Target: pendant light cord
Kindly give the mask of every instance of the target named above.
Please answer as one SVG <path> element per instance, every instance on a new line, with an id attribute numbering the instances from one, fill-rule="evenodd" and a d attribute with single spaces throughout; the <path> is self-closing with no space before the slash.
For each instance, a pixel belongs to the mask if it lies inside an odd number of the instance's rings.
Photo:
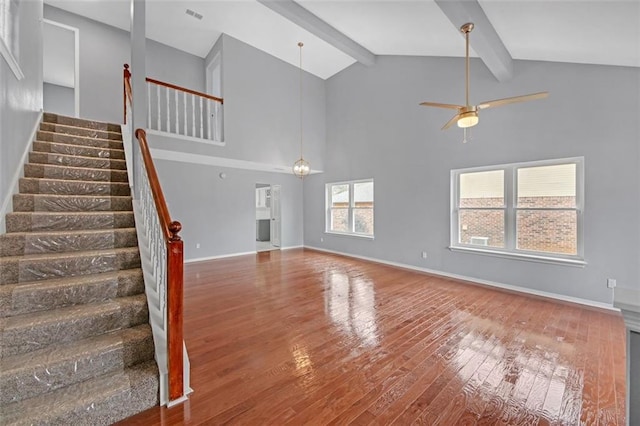
<path id="1" fill-rule="evenodd" d="M 303 157 L 303 101 L 302 103 L 303 97 L 303 87 L 302 80 L 303 76 L 302 71 L 302 51 L 303 43 L 299 41 L 298 45 L 300 49 L 299 60 L 300 85 L 300 89 L 299 93 L 300 97 L 300 144 L 301 160 Z"/>
<path id="2" fill-rule="evenodd" d="M 469 99 L 469 46 L 469 34 L 470 30 L 465 32 L 466 44 L 466 106 L 470 106 Z"/>

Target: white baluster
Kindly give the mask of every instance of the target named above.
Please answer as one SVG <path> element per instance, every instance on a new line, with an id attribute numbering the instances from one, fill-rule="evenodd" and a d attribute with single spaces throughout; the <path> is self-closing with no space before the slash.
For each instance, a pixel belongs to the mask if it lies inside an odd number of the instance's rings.
<path id="1" fill-rule="evenodd" d="M 192 132 L 191 136 L 195 137 L 195 133 L 196 129 L 195 124 L 195 96 L 193 95 L 191 95 L 192 103 Z"/>
<path id="2" fill-rule="evenodd" d="M 200 138 L 204 138 L 203 131 L 203 107 L 203 99 L 200 95 L 199 99 L 199 103 L 200 121 Z"/>
<path id="3" fill-rule="evenodd" d="M 187 93 L 185 92 L 183 92 L 184 110 L 184 115 L 183 132 L 182 134 L 186 136 L 187 134 Z"/>
<path id="4" fill-rule="evenodd" d="M 148 101 L 147 105 L 148 115 L 148 120 L 147 122 L 150 127 L 152 122 L 151 117 L 151 108 L 152 110 L 151 101 L 151 84 L 149 83 L 147 83 L 147 89 Z"/>
<path id="5" fill-rule="evenodd" d="M 174 91 L 175 97 L 175 133 L 179 135 L 179 111 L 178 107 L 179 103 L 178 91 L 176 90 Z"/>
<path id="6" fill-rule="evenodd" d="M 156 85 L 157 105 L 157 126 L 156 130 L 161 130 L 161 105 L 160 86 Z"/>
<path id="7" fill-rule="evenodd" d="M 213 101 L 209 99 L 206 101 L 207 107 L 207 137 L 209 140 L 213 140 L 212 134 L 211 131 L 212 131 L 211 124 L 212 119 L 211 110 L 211 105 Z"/>
<path id="8" fill-rule="evenodd" d="M 167 132 L 171 132 L 170 119 L 171 114 L 170 113 L 170 95 L 169 88 L 165 88 L 166 100 L 166 130 Z"/>

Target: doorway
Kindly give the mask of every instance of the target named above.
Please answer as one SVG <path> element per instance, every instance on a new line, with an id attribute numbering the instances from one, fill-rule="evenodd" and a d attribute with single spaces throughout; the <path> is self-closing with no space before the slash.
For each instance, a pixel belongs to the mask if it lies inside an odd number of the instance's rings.
<path id="1" fill-rule="evenodd" d="M 43 23 L 43 107 L 44 111 L 74 117 L 79 117 L 79 29 L 44 18 Z"/>
<path id="2" fill-rule="evenodd" d="M 281 189 L 280 185 L 262 184 L 258 183 L 255 187 L 256 234 L 256 252 L 280 249 L 281 243 L 281 222 L 280 193 Z"/>

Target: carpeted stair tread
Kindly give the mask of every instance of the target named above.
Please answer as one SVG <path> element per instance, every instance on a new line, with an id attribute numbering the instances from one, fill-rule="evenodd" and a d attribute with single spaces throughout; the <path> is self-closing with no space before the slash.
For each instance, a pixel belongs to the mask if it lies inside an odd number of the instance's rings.
<path id="1" fill-rule="evenodd" d="M 0 358 L 21 354 L 45 348 L 49 345 L 75 341 L 120 329 L 148 323 L 148 311 L 146 297 L 143 293 L 138 295 L 128 296 L 91 304 L 80 305 L 8 317 L 0 318 Z"/>
<path id="2" fill-rule="evenodd" d="M 38 130 L 36 133 L 36 141 L 53 142 L 58 142 L 68 144 L 73 144 L 85 146 L 89 146 L 107 148 L 123 149 L 123 143 L 121 140 L 117 140 L 94 138 L 76 135 L 71 135 L 63 134 L 47 131 Z"/>
<path id="3" fill-rule="evenodd" d="M 81 127 L 100 130 L 107 130 L 117 132 L 121 132 L 121 125 L 119 124 L 90 120 L 50 113 L 45 112 L 43 115 L 43 122 L 50 123 Z"/>
<path id="4" fill-rule="evenodd" d="M 82 426 L 111 424 L 152 407 L 158 404 L 158 370 L 154 361 L 147 361 L 123 370 L 105 375 L 57 390 L 48 394 L 6 405 L 3 409 L 3 421 L 12 425 L 77 425 Z"/>
<path id="5" fill-rule="evenodd" d="M 48 164 L 43 164 L 27 163 L 24 168 L 24 175 L 28 178 L 43 178 L 69 180 L 77 180 L 107 182 L 128 182 L 128 176 L 126 170 L 120 170 L 97 168 L 63 166 Z"/>
<path id="6" fill-rule="evenodd" d="M 122 140 L 122 135 L 120 131 L 115 132 L 113 131 L 92 129 L 53 123 L 42 122 L 40 125 L 40 130 L 53 132 L 63 134 L 96 138 L 112 140 Z"/>
<path id="7" fill-rule="evenodd" d="M 107 211 L 105 212 L 95 211 L 89 212 L 15 212 L 7 214 L 6 219 L 6 227 L 8 233 L 19 232 L 27 232 L 63 230 L 88 230 L 103 229 L 126 228 L 135 226 L 134 215 L 132 211 Z"/>
<path id="8" fill-rule="evenodd" d="M 21 256 L 0 257 L 0 284 L 12 284 L 58 278 L 68 276 L 77 276 L 125 269 L 140 268 L 140 256 L 138 247 L 128 247 L 111 249 L 60 253 L 36 254 Z"/>
<path id="9" fill-rule="evenodd" d="M 29 162 L 33 163 L 44 164 L 62 165 L 66 166 L 92 168 L 112 169 L 121 170 L 126 170 L 126 164 L 125 160 L 72 155 L 49 153 L 37 152 L 31 151 L 29 154 Z"/>
<path id="10" fill-rule="evenodd" d="M 14 211 L 80 212 L 91 211 L 132 211 L 132 196 L 85 195 L 67 195 L 45 194 L 17 194 L 13 196 L 13 203 Z"/>
<path id="11" fill-rule="evenodd" d="M 6 317 L 76 305 L 86 304 L 104 301 L 118 297 L 130 296 L 144 292 L 144 283 L 142 270 L 138 268 L 101 273 L 11 284 L 0 285 L 0 317 Z"/>
<path id="12" fill-rule="evenodd" d="M 25 354 L 16 355 L 0 359 L 0 404 L 6 404 L 52 392 L 62 387 L 72 385 L 99 375 L 122 370 L 127 367 L 154 359 L 154 349 L 151 328 L 147 323 L 133 327 L 122 329 L 51 348 L 45 348 Z"/>
<path id="13" fill-rule="evenodd" d="M 0 235 L 0 257 L 11 256 L 19 256 L 33 254 L 59 252 L 72 252 L 86 250 L 123 248 L 137 246 L 136 228 L 118 228 L 120 229 L 96 230 L 58 231 L 23 232 Z"/>
<path id="14" fill-rule="evenodd" d="M 120 182 L 103 182 L 42 178 L 34 178 L 27 177 L 19 179 L 19 189 L 21 194 L 45 194 L 68 195 L 113 195 L 126 196 L 130 195 L 130 188 L 128 183 Z"/>
<path id="15" fill-rule="evenodd" d="M 33 151 L 41 152 L 54 153 L 69 155 L 78 155 L 82 156 L 103 158 L 124 159 L 124 149 L 105 148 L 86 146 L 75 144 L 67 144 L 56 142 L 38 141 L 34 141 L 32 148 Z"/>

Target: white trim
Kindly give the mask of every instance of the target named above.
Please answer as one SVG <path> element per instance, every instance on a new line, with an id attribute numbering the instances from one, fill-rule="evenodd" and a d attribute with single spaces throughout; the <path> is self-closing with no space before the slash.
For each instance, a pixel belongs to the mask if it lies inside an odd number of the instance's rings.
<path id="1" fill-rule="evenodd" d="M 367 239 L 372 240 L 376 239 L 374 235 L 370 235 L 355 233 L 350 233 L 331 231 L 324 231 L 325 234 L 330 235 L 334 235 L 348 237 L 353 237 Z"/>
<path id="2" fill-rule="evenodd" d="M 19 179 L 24 177 L 24 165 L 26 164 L 28 155 L 31 150 L 33 140 L 34 141 L 42 120 L 43 112 L 41 111 L 38 113 L 34 128 L 33 128 L 25 147 L 23 154 L 17 164 L 18 166 L 8 188 L 10 189 L 5 198 L 0 209 L 0 233 L 6 233 L 6 214 L 13 211 L 12 201 L 13 195 L 19 193 Z"/>
<path id="3" fill-rule="evenodd" d="M 184 261 L 185 264 L 200 262 L 212 260 L 222 259 L 232 257 L 249 255 L 253 255 L 262 252 L 254 251 L 243 252 L 226 254 L 197 258 L 189 259 Z M 268 251 L 273 251 L 280 250 L 282 251 L 287 250 L 304 248 L 306 246 L 300 245 L 290 246 L 276 248 L 273 250 L 265 250 Z"/>
<path id="4" fill-rule="evenodd" d="M 418 267 L 411 265 L 358 255 L 305 245 L 305 247 L 310 249 L 378 263 L 426 273 L 489 286 L 517 292 L 527 294 L 568 302 L 619 312 L 619 309 L 610 304 L 548 292 L 536 290 L 518 286 L 490 281 L 441 271 Z"/>
<path id="5" fill-rule="evenodd" d="M 0 54 L 5 60 L 10 69 L 11 69 L 17 80 L 21 80 L 25 78 L 24 74 L 21 69 L 18 62 L 11 52 L 6 44 L 4 39 L 0 36 Z"/>
<path id="6" fill-rule="evenodd" d="M 44 18 L 43 23 L 52 25 L 74 32 L 74 62 L 74 90 L 75 116 L 77 119 L 80 115 L 80 83 L 80 63 L 79 52 L 80 48 L 79 43 L 79 28 L 74 27 Z"/>
<path id="7" fill-rule="evenodd" d="M 231 168 L 258 171 L 281 173 L 293 175 L 291 166 L 285 166 L 242 160 L 233 159 L 224 157 L 209 156 L 175 151 L 153 148 L 149 148 L 153 158 L 163 160 L 208 165 Z M 323 172 L 318 170 L 312 170 L 310 173 L 314 174 Z"/>
<path id="8" fill-rule="evenodd" d="M 218 141 L 207 139 L 190 136 L 179 134 L 177 133 L 161 131 L 153 129 L 147 129 L 146 132 L 147 134 L 165 137 L 170 137 L 176 139 L 184 140 L 192 142 L 202 143 L 208 145 L 222 146 L 226 146 L 226 141 Z"/>
<path id="9" fill-rule="evenodd" d="M 463 246 L 450 246 L 449 250 L 456 252 L 479 254 L 489 256 L 535 262 L 568 266 L 580 267 L 582 268 L 586 266 L 587 262 L 583 260 L 556 257 L 532 254 L 517 252 L 504 252 L 497 249 L 486 249 Z"/>

